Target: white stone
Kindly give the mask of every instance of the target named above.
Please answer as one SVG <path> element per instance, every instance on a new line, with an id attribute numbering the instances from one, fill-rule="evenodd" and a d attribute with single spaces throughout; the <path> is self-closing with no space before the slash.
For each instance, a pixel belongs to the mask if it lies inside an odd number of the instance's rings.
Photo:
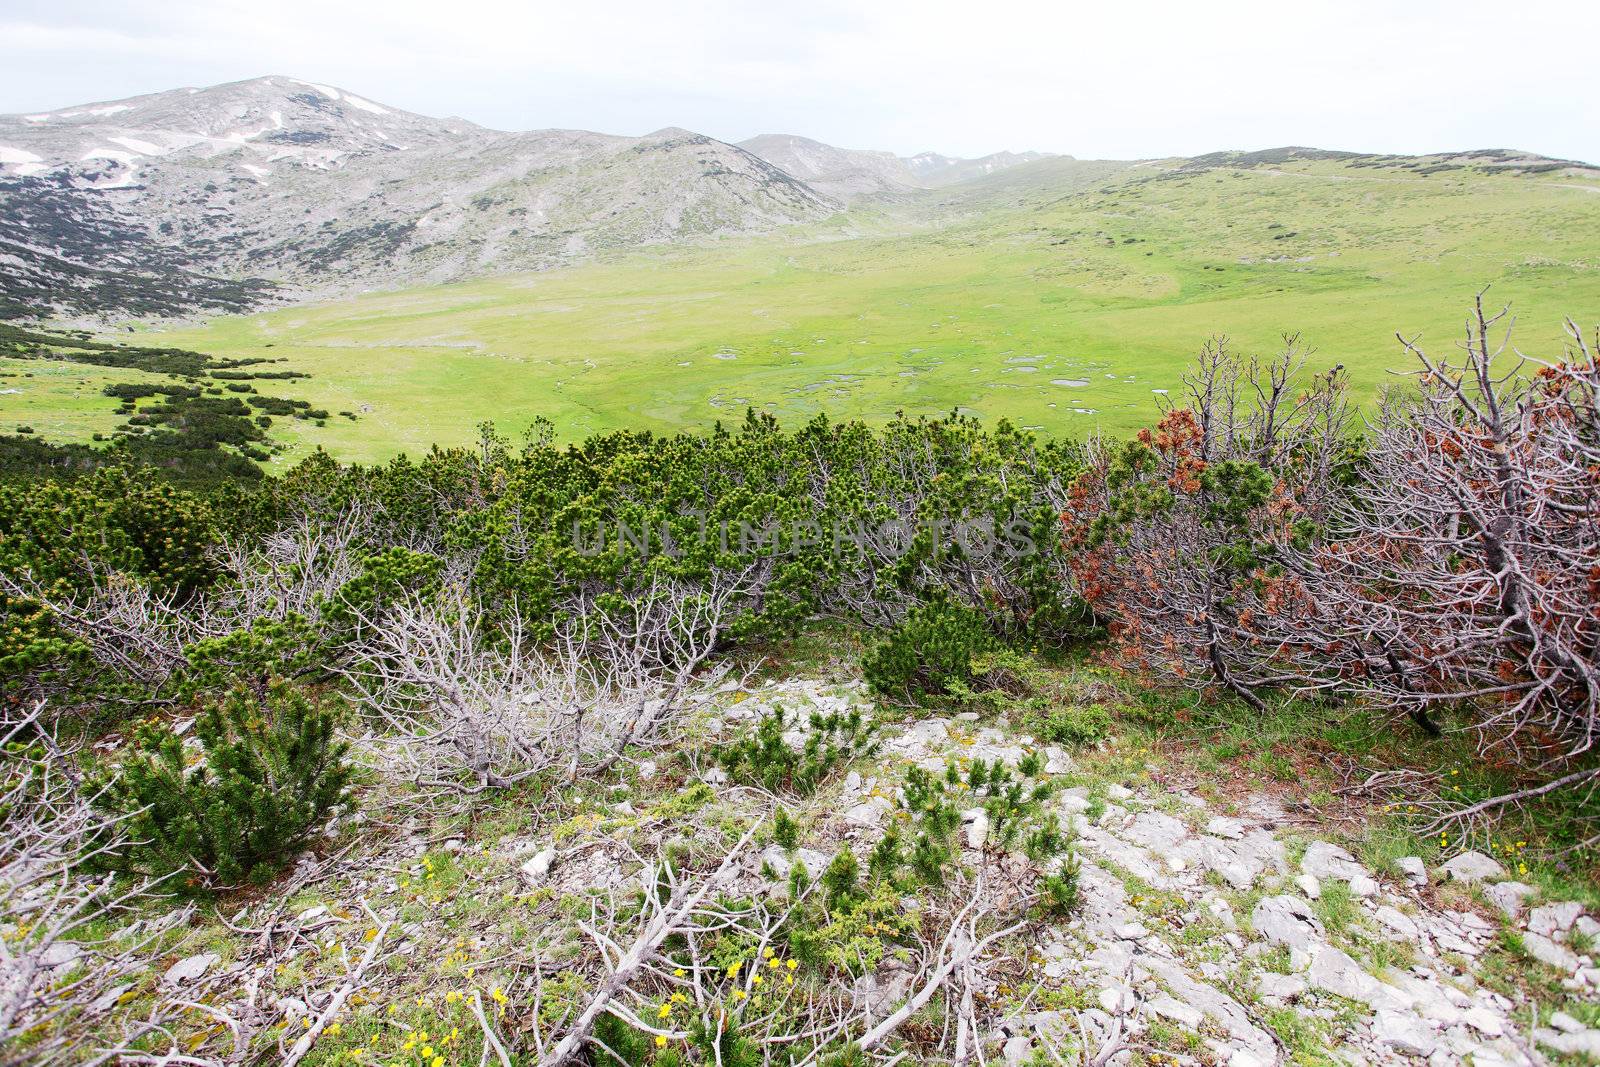
<path id="1" fill-rule="evenodd" d="M 1582 914 L 1583 908 L 1579 902 L 1568 901 L 1548 904 L 1539 907 L 1530 912 L 1527 922 L 1528 930 L 1550 938 L 1561 939 L 1571 929 Z"/>
<path id="2" fill-rule="evenodd" d="M 556 858 L 556 852 L 553 847 L 547 846 L 521 865 L 521 873 L 532 882 L 536 883 L 541 882 L 547 878 Z"/>
<path id="3" fill-rule="evenodd" d="M 1500 864 L 1485 854 L 1475 851 L 1468 851 L 1458 855 L 1440 867 L 1440 871 L 1451 880 L 1470 884 L 1487 879 L 1496 879 L 1502 877 L 1505 873 Z"/>
<path id="4" fill-rule="evenodd" d="M 981 849 L 986 841 L 989 829 L 989 819 L 985 811 L 981 808 L 972 808 L 963 812 L 961 817 L 964 829 L 965 840 L 968 848 L 975 849 Z"/>
<path id="5" fill-rule="evenodd" d="M 1120 1016 L 1131 1010 L 1135 1002 L 1133 992 L 1125 986 L 1118 985 L 1102 988 L 1099 992 L 1097 998 L 1101 1008 L 1108 1014 L 1114 1016 Z"/>
<path id="6" fill-rule="evenodd" d="M 1381 925 L 1411 941 L 1416 941 L 1420 935 L 1420 931 L 1415 921 L 1397 909 L 1387 905 L 1381 905 L 1374 913 L 1374 917 Z"/>
<path id="7" fill-rule="evenodd" d="M 1315 900 L 1319 898 L 1321 894 L 1320 882 L 1316 876 L 1307 873 L 1303 873 L 1296 876 L 1294 880 L 1295 885 L 1300 888 L 1303 894 L 1309 899 Z"/>
<path id="8" fill-rule="evenodd" d="M 816 880 L 825 871 L 830 861 L 826 855 L 816 850 L 803 848 L 796 850 L 792 855 L 778 845 L 774 844 L 767 847 L 761 854 L 762 863 L 770 867 L 779 879 L 787 879 L 796 860 L 802 865 L 811 879 Z"/>
<path id="9" fill-rule="evenodd" d="M 1405 1007 L 1405 1001 L 1398 991 L 1382 982 L 1361 968 L 1354 960 L 1341 950 L 1324 945 L 1316 953 L 1307 972 L 1307 979 L 1313 987 L 1347 998 L 1360 1001 L 1377 1010 Z"/>
<path id="10" fill-rule="evenodd" d="M 220 958 L 216 953 L 206 953 L 189 957 L 174 964 L 166 971 L 163 980 L 168 985 L 176 986 L 188 981 L 194 981 L 203 976 Z"/>
<path id="11" fill-rule="evenodd" d="M 1366 875 L 1361 875 L 1350 879 L 1348 883 L 1351 894 L 1359 898 L 1369 899 L 1377 895 L 1380 887 L 1376 880 Z"/>
<path id="12" fill-rule="evenodd" d="M 1488 885 L 1483 891 L 1485 897 L 1509 917 L 1514 918 L 1523 910 L 1526 900 L 1537 893 L 1535 887 L 1515 881 L 1506 881 Z"/>
<path id="13" fill-rule="evenodd" d="M 1564 946 L 1539 933 L 1529 931 L 1522 934 L 1522 941 L 1530 956 L 1542 963 L 1568 973 L 1576 972 L 1581 964 L 1580 958 Z"/>
<path id="14" fill-rule="evenodd" d="M 1463 1013 L 1463 1020 L 1471 1027 L 1488 1037 L 1493 1038 L 1502 1036 L 1505 1028 L 1502 1018 L 1488 1007 L 1478 1006 L 1470 1009 Z"/>
<path id="15" fill-rule="evenodd" d="M 1032 1055 L 1032 1044 L 1026 1036 L 1019 1035 L 1006 1040 L 1002 1050 L 1003 1061 L 1010 1067 L 1019 1067 L 1028 1062 Z"/>
<path id="16" fill-rule="evenodd" d="M 1419 887 L 1428 885 L 1428 875 L 1426 866 L 1421 858 L 1414 856 L 1407 856 L 1396 861 L 1396 867 L 1410 885 Z"/>
<path id="17" fill-rule="evenodd" d="M 1212 896 L 1205 899 L 1203 906 L 1205 910 L 1221 923 L 1226 929 L 1231 930 L 1235 929 L 1237 924 L 1234 913 L 1230 904 L 1227 900 L 1219 896 Z"/>
<path id="18" fill-rule="evenodd" d="M 893 808 L 884 797 L 872 797 L 848 809 L 843 816 L 845 822 L 855 826 L 873 828 L 880 826 Z"/>
<path id="19" fill-rule="evenodd" d="M 1288 896 L 1276 896 L 1262 899 L 1251 913 L 1251 925 L 1257 935 L 1272 943 L 1283 944 L 1293 949 L 1306 949 L 1323 941 L 1323 930 L 1306 903 L 1299 898 Z"/>
<path id="20" fill-rule="evenodd" d="M 1260 972 L 1256 978 L 1257 991 L 1264 996 L 1272 996 L 1287 1000 L 1297 997 L 1304 993 L 1308 987 L 1304 979 L 1296 975 L 1286 975 L 1273 972 Z"/>
<path id="21" fill-rule="evenodd" d="M 1563 1033 L 1553 1030 L 1536 1030 L 1533 1035 L 1536 1043 L 1569 1055 L 1585 1055 L 1600 1058 L 1600 1030 L 1588 1030 L 1572 1033 Z"/>
<path id="22" fill-rule="evenodd" d="M 1367 875 L 1366 868 L 1357 861 L 1353 855 L 1343 848 L 1326 841 L 1317 841 L 1309 845 L 1300 862 L 1301 871 L 1321 879 L 1333 879 L 1348 881 L 1354 878 Z"/>
<path id="23" fill-rule="evenodd" d="M 1206 826 L 1206 832 L 1225 839 L 1238 840 L 1244 836 L 1244 825 L 1240 820 L 1228 817 L 1218 816 L 1209 820 Z"/>
<path id="24" fill-rule="evenodd" d="M 1407 1055 L 1422 1057 L 1429 1056 L 1437 1046 L 1437 1038 L 1423 1023 L 1414 1016 L 1402 1012 L 1379 1010 L 1372 1023 L 1373 1038 L 1378 1044 Z"/>
<path id="25" fill-rule="evenodd" d="M 1549 1024 L 1564 1033 L 1576 1033 L 1587 1029 L 1584 1024 L 1566 1012 L 1558 1011 L 1549 1016 Z"/>
<path id="26" fill-rule="evenodd" d="M 83 950 L 77 943 L 66 940 L 58 940 L 49 944 L 37 958 L 40 967 L 47 969 L 56 969 L 75 962 L 82 955 Z"/>
<path id="27" fill-rule="evenodd" d="M 1178 1023 L 1190 1029 L 1198 1029 L 1204 1018 L 1202 1012 L 1169 996 L 1163 996 L 1151 1000 L 1147 1005 L 1153 1013 Z"/>
<path id="28" fill-rule="evenodd" d="M 1180 820 L 1170 815 L 1154 811 L 1145 811 L 1135 816 L 1130 826 L 1120 835 L 1125 839 L 1155 852 L 1167 854 L 1188 837 L 1188 827 Z"/>

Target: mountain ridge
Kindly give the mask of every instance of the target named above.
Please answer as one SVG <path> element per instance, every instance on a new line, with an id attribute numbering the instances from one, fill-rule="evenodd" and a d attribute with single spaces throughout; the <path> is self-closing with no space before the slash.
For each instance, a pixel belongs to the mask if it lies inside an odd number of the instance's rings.
<path id="1" fill-rule="evenodd" d="M 554 267 L 616 250 L 764 234 L 838 218 L 858 204 L 893 220 L 940 203 L 984 206 L 1058 195 L 1139 167 L 1161 174 L 1268 166 L 1292 160 L 1339 159 L 1351 166 L 1543 174 L 1584 165 L 1506 149 L 1420 157 L 1386 156 L 1292 147 L 1131 162 L 1087 161 L 1039 152 L 998 152 L 978 159 L 846 149 L 792 134 L 763 134 L 732 144 L 676 126 L 637 136 L 557 129 L 500 132 L 463 119 L 422 116 L 321 82 L 273 75 L 202 88 L 191 87 L 0 118 L 0 316 L 172 317 L 194 312 L 234 312 L 265 303 Z"/>

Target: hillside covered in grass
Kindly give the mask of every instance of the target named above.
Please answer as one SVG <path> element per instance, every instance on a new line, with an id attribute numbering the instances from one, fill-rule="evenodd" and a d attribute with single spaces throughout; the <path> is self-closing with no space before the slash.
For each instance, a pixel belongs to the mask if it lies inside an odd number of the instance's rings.
<path id="1" fill-rule="evenodd" d="M 645 1065 L 1046 1064 L 1584 1064 L 1600 1054 L 1597 790 L 1600 368 L 1581 330 L 1542 362 L 1510 367 L 1498 340 L 1509 319 L 1477 304 L 1464 351 L 1411 348 L 1415 374 L 1363 425 L 1348 376 L 1290 344 L 1261 359 L 1212 344 L 1128 439 L 1082 442 L 967 417 L 784 423 L 766 414 L 677 434 L 617 430 L 565 444 L 545 422 L 518 443 L 483 425 L 474 444 L 363 466 L 318 453 L 276 475 L 176 483 L 130 450 L 0 483 L 0 1063 Z"/>
<path id="2" fill-rule="evenodd" d="M 1327 364 L 1344 364 L 1356 398 L 1365 405 L 1409 363 L 1395 332 L 1445 346 L 1463 335 L 1457 306 L 1484 287 L 1519 310 L 1521 340 L 1532 349 L 1560 344 L 1562 315 L 1600 300 L 1600 184 L 1591 170 L 1480 156 L 1399 158 L 1292 153 L 1135 164 L 1042 160 L 908 203 L 864 204 L 826 223 L 766 237 L 610 255 L 591 265 L 449 285 L 378 292 L 339 302 L 222 319 L 154 335 L 167 343 L 233 358 L 271 357 L 313 376 L 305 394 L 318 407 L 362 413 L 361 422 L 292 427 L 297 453 L 322 446 L 338 457 L 370 461 L 471 439 L 471 427 L 488 418 L 514 436 L 538 416 L 553 419 L 565 440 L 615 429 L 671 430 L 740 418 L 748 406 L 793 422 L 821 412 L 883 424 L 897 411 L 934 417 L 958 410 L 1066 436 L 1131 432 L 1209 337 L 1227 334 L 1242 351 L 1271 351 L 1292 331 Z"/>

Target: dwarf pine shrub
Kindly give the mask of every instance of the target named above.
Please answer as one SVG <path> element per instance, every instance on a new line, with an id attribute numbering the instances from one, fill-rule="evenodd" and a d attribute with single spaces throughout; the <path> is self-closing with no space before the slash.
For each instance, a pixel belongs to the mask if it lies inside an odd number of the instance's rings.
<path id="1" fill-rule="evenodd" d="M 979 612 L 960 604 L 944 600 L 935 600 L 912 609 L 901 623 L 863 657 L 863 674 L 874 692 L 887 700 L 913 705 L 923 697 L 943 695 L 951 691 L 952 683 L 969 684 L 976 675 L 975 658 L 995 648 L 996 642 Z"/>
<path id="2" fill-rule="evenodd" d="M 732 778 L 776 792 L 780 790 L 809 797 L 835 770 L 877 750 L 876 725 L 864 720 L 859 710 L 809 715 L 808 729 L 797 748 L 784 738 L 790 720 L 779 709 L 764 715 L 755 730 L 735 740 L 717 754 L 719 762 Z"/>
<path id="3" fill-rule="evenodd" d="M 1059 870 L 1043 877 L 1039 883 L 1039 898 L 1038 909 L 1046 917 L 1059 919 L 1069 917 L 1077 908 L 1079 901 L 1079 883 L 1080 861 L 1076 853 L 1068 852 Z"/>
<path id="4" fill-rule="evenodd" d="M 981 812 L 986 824 L 984 848 L 1007 850 L 1020 843 L 1029 858 L 1042 863 L 1069 850 L 1071 841 L 1055 814 L 1043 806 L 1052 794 L 1051 784 L 1041 779 L 1043 760 L 1035 753 L 1021 761 L 1015 772 L 1001 762 L 972 761 L 964 768 L 952 760 L 941 775 L 916 766 L 908 767 L 901 791 L 901 805 L 911 837 L 909 848 L 904 848 L 898 835 L 887 835 L 869 858 L 869 868 L 877 877 L 891 876 L 903 866 L 915 882 L 933 886 L 942 885 L 959 856 L 957 836 L 963 822 L 963 811 Z"/>
<path id="5" fill-rule="evenodd" d="M 326 820 L 332 808 L 347 798 L 350 770 L 344 759 L 348 746 L 334 738 L 335 714 L 279 681 L 262 693 L 239 687 L 201 711 L 193 727 L 204 755 L 198 761 L 170 726 L 147 723 L 136 732 L 137 751 L 125 761 L 102 795 L 102 805 L 126 816 L 127 843 L 116 855 L 123 867 L 158 876 L 185 870 L 193 872 L 189 886 L 267 882 Z"/>
<path id="6" fill-rule="evenodd" d="M 1111 711 L 1102 704 L 1093 703 L 1083 705 L 1071 704 L 1049 707 L 1032 718 L 1030 724 L 1042 739 L 1060 744 L 1077 745 L 1094 744 L 1104 739 L 1111 733 L 1113 722 Z"/>

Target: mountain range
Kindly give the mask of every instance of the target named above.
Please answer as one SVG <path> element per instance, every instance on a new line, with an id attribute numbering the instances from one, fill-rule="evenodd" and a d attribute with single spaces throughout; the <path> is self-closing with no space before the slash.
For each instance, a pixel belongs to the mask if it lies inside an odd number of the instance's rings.
<path id="1" fill-rule="evenodd" d="M 903 194 L 1040 156 L 1003 154 L 980 161 L 843 150 L 798 137 L 763 136 L 735 145 L 675 127 L 634 138 L 571 130 L 497 132 L 460 119 L 435 119 L 383 105 L 336 87 L 273 76 L 200 89 L 188 88 L 34 114 L 0 116 L 0 299 L 12 314 L 45 310 L 63 313 L 177 314 L 190 309 L 237 310 L 269 297 L 408 282 L 446 281 L 493 272 L 543 268 L 612 248 L 751 233 L 826 219 L 862 198 Z"/>
<path id="2" fill-rule="evenodd" d="M 972 159 L 842 149 L 800 136 L 768 134 L 732 144 L 676 127 L 633 138 L 574 130 L 495 131 L 458 118 L 431 118 L 387 106 L 333 86 L 276 76 L 0 118 L 0 316 L 163 316 L 242 310 L 268 302 L 551 267 L 615 249 L 761 233 L 833 219 L 863 205 L 892 212 L 932 202 L 958 206 L 974 190 L 1003 200 L 1028 183 L 995 179 L 1027 173 L 1048 181 L 1091 183 L 1137 164 L 1080 164 L 1069 157 L 1005 152 Z M 1233 153 L 1136 166 L 1264 165 L 1273 155 Z M 1568 166 L 1517 152 L 1489 157 L 1496 166 Z"/>

